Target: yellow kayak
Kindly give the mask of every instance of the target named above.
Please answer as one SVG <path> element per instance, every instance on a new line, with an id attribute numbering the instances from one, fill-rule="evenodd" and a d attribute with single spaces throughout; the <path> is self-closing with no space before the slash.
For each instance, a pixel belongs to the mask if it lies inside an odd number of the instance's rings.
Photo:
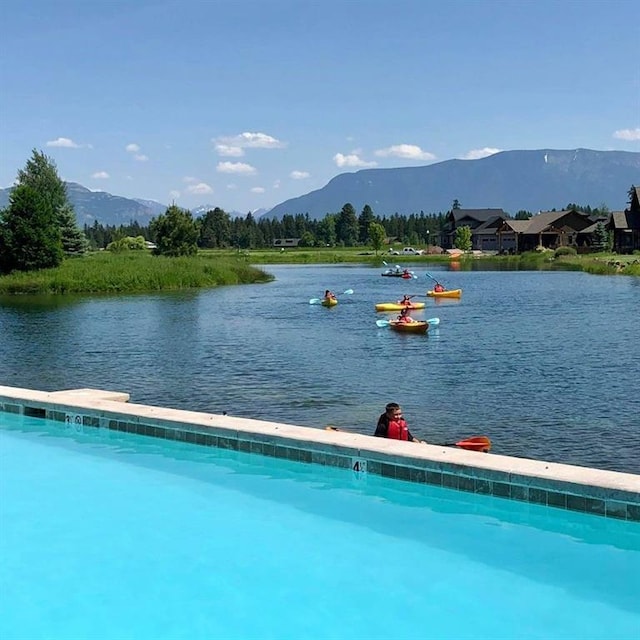
<path id="1" fill-rule="evenodd" d="M 326 298 L 322 299 L 321 304 L 326 307 L 330 307 L 334 306 L 338 304 L 338 302 L 337 298 Z"/>
<path id="2" fill-rule="evenodd" d="M 426 295 L 430 297 L 451 298 L 460 298 L 462 293 L 462 289 L 456 289 L 452 290 L 446 290 L 441 292 L 437 292 L 432 290 L 428 291 Z"/>
<path id="3" fill-rule="evenodd" d="M 389 324 L 390 328 L 394 330 L 399 332 L 412 333 L 426 333 L 429 327 L 429 323 L 425 321 L 415 321 L 410 323 L 398 321 L 390 321 Z"/>
<path id="4" fill-rule="evenodd" d="M 391 303 L 379 303 L 375 305 L 376 311 L 400 311 L 405 308 L 411 310 L 415 310 L 424 309 L 426 305 L 422 302 L 413 302 L 409 304 L 403 304 L 395 303 L 389 302 Z"/>

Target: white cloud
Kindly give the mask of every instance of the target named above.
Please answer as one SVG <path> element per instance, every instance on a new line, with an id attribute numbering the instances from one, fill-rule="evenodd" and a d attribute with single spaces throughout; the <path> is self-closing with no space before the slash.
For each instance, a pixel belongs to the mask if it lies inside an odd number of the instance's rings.
<path id="1" fill-rule="evenodd" d="M 234 183 L 231 183 L 227 184 L 226 188 L 230 190 L 235 190 L 238 188 L 236 184 Z"/>
<path id="2" fill-rule="evenodd" d="M 99 171 L 94 173 L 93 173 L 91 177 L 95 179 L 107 179 L 111 176 L 105 171 Z"/>
<path id="3" fill-rule="evenodd" d="M 278 179 L 276 179 L 273 184 L 272 187 L 274 189 L 279 189 L 281 185 L 281 181 Z"/>
<path id="4" fill-rule="evenodd" d="M 340 153 L 334 155 L 333 159 L 335 163 L 338 167 L 373 167 L 377 166 L 377 162 L 373 161 L 369 162 L 362 160 L 357 153 L 353 153 L 346 155 Z"/>
<path id="5" fill-rule="evenodd" d="M 186 191 L 191 194 L 203 195 L 206 194 L 213 194 L 213 188 L 204 182 L 200 182 L 195 184 L 191 184 L 187 187 Z"/>
<path id="6" fill-rule="evenodd" d="M 463 154 L 462 159 L 469 160 L 480 159 L 500 152 L 503 150 L 496 148 L 492 148 L 487 147 L 480 149 L 475 149 L 468 151 L 464 156 Z"/>
<path id="7" fill-rule="evenodd" d="M 173 199 L 177 199 L 180 198 L 181 194 L 182 193 L 178 190 L 170 190 L 168 195 Z"/>
<path id="8" fill-rule="evenodd" d="M 211 140 L 215 145 L 215 149 L 220 155 L 238 157 L 244 155 L 243 149 L 248 148 L 277 149 L 285 147 L 285 143 L 267 134 L 259 132 L 244 132 L 235 136 L 222 136 Z"/>
<path id="9" fill-rule="evenodd" d="M 265 189 L 262 187 L 254 187 L 249 190 L 253 193 L 260 194 L 265 193 Z"/>
<path id="10" fill-rule="evenodd" d="M 613 137 L 619 139 L 629 141 L 640 141 L 640 128 L 636 128 L 634 129 L 628 129 L 618 130 L 614 132 Z"/>
<path id="11" fill-rule="evenodd" d="M 382 149 L 376 150 L 375 155 L 379 157 L 394 157 L 413 160 L 423 160 L 421 161 L 435 160 L 436 156 L 430 152 L 424 151 L 417 145 L 407 144 L 398 144 Z"/>
<path id="12" fill-rule="evenodd" d="M 239 162 L 234 163 L 232 162 L 219 162 L 217 165 L 216 170 L 221 173 L 237 174 L 242 175 L 253 175 L 257 173 L 257 170 L 252 166 L 248 164 Z"/>
<path id="13" fill-rule="evenodd" d="M 72 148 L 79 148 L 83 145 L 78 144 L 71 139 L 63 137 L 60 137 L 55 140 L 47 141 L 46 144 L 47 147 Z"/>
<path id="14" fill-rule="evenodd" d="M 141 162 L 145 162 L 149 159 L 147 155 L 140 153 L 141 149 L 137 143 L 130 143 L 126 145 L 125 150 L 129 153 L 134 155 L 134 160 Z"/>
<path id="15" fill-rule="evenodd" d="M 295 180 L 300 180 L 305 179 L 310 177 L 309 173 L 305 171 L 301 171 L 295 170 L 290 173 L 290 177 Z"/>
<path id="16" fill-rule="evenodd" d="M 183 178 L 183 182 L 188 183 L 186 184 L 191 184 L 200 182 L 200 180 L 194 177 L 188 176 L 187 176 Z"/>
<path id="17" fill-rule="evenodd" d="M 244 151 L 241 147 L 224 144 L 216 144 L 215 147 L 216 152 L 221 156 L 232 157 L 240 157 L 244 156 Z"/>

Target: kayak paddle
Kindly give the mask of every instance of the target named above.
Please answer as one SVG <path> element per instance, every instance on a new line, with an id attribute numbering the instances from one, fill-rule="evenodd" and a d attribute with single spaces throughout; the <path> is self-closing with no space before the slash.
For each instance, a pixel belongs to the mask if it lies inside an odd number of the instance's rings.
<path id="1" fill-rule="evenodd" d="M 437 444 L 433 446 L 456 446 L 464 449 L 488 453 L 491 448 L 491 442 L 489 438 L 485 436 L 475 436 L 470 438 L 453 443 Z"/>
<path id="2" fill-rule="evenodd" d="M 490 451 L 492 443 L 490 439 L 486 436 L 474 436 L 452 443 L 435 443 L 423 442 L 426 444 L 430 444 L 433 446 L 442 446 L 451 447 L 455 446 L 463 449 L 487 453 Z M 339 428 L 330 425 L 325 427 L 325 430 L 334 431 L 349 431 L 349 429 Z"/>
<path id="3" fill-rule="evenodd" d="M 389 326 L 392 321 L 388 320 L 381 319 L 376 321 L 377 326 L 383 328 L 381 327 L 385 327 Z M 436 317 L 437 318 L 432 318 L 427 320 L 426 322 L 430 325 L 439 325 L 440 321 L 440 319 Z"/>

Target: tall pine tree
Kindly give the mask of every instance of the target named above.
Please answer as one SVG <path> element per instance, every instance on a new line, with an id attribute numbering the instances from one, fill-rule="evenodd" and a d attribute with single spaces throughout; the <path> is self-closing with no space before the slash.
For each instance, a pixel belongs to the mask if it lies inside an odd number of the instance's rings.
<path id="1" fill-rule="evenodd" d="M 57 219 L 49 200 L 31 186 L 22 184 L 12 189 L 8 208 L 3 211 L 0 217 L 0 271 L 7 273 L 14 271 L 28 271 L 59 266 L 63 258 L 61 235 Z"/>
<path id="2" fill-rule="evenodd" d="M 55 214 L 62 238 L 62 244 L 65 255 L 80 255 L 88 250 L 88 242 L 83 232 L 77 225 L 73 208 L 67 197 L 66 186 L 58 175 L 56 165 L 53 159 L 47 156 L 43 152 L 33 149 L 31 158 L 27 162 L 24 169 L 18 172 L 18 184 L 28 186 L 34 189 Z"/>

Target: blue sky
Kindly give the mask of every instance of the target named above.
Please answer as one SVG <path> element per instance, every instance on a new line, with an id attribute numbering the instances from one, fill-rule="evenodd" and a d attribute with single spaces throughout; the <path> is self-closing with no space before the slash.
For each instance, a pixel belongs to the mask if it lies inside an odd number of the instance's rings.
<path id="1" fill-rule="evenodd" d="M 499 150 L 553 148 L 640 151 L 640 4 L 634 0 L 581 1 L 331 0 L 134 0 L 128 1 L 4 0 L 0 61 L 0 186 L 9 187 L 35 147 L 53 157 L 62 178 L 117 195 L 152 199 L 191 208 L 205 203 L 246 214 L 322 187 L 335 175 L 370 167 L 384 168 L 425 165 L 454 158 L 477 158 Z"/>

